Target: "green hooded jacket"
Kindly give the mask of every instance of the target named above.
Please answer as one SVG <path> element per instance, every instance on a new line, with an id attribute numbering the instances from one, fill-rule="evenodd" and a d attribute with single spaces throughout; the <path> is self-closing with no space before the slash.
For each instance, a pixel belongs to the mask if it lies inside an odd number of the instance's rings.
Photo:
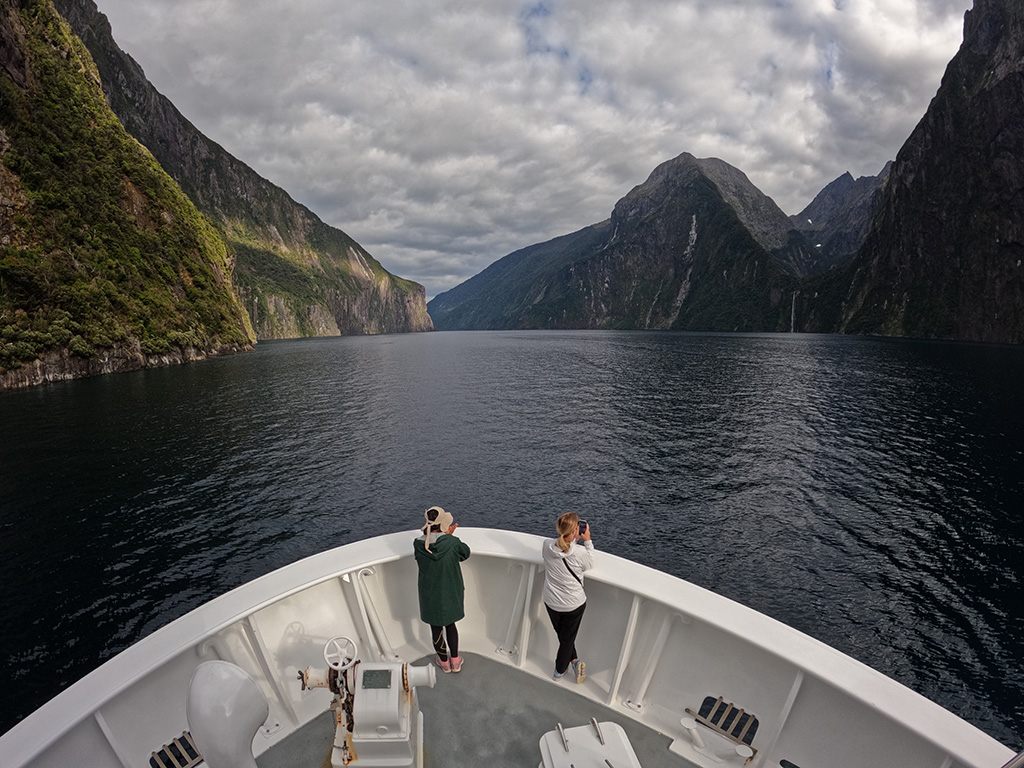
<path id="1" fill-rule="evenodd" d="M 464 584 L 460 562 L 470 557 L 470 548 L 455 535 L 438 536 L 428 552 L 422 538 L 414 540 L 414 552 L 419 571 L 418 588 L 421 620 L 433 626 L 446 626 L 464 618 Z"/>

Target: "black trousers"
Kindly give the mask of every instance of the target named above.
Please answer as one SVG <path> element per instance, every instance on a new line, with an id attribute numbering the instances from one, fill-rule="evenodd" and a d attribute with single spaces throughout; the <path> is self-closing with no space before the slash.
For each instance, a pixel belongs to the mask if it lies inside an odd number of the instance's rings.
<path id="1" fill-rule="evenodd" d="M 434 649 L 441 661 L 447 661 L 450 656 L 454 657 L 458 655 L 459 638 L 456 625 L 453 623 L 444 627 L 431 625 L 432 640 Z"/>
<path id="2" fill-rule="evenodd" d="M 578 656 L 575 646 L 575 641 L 586 606 L 586 603 L 571 611 L 565 612 L 556 611 L 545 605 L 550 619 L 558 639 L 559 643 L 555 664 L 556 673 L 561 674 L 565 672 L 571 661 L 576 660 Z"/>

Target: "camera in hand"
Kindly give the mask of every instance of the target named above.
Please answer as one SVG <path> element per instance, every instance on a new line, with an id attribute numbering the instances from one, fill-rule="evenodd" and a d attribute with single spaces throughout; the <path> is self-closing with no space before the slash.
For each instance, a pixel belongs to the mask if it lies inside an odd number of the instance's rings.
<path id="1" fill-rule="evenodd" d="M 580 520 L 579 525 L 579 535 L 581 536 L 585 534 L 588 526 L 587 520 Z"/>

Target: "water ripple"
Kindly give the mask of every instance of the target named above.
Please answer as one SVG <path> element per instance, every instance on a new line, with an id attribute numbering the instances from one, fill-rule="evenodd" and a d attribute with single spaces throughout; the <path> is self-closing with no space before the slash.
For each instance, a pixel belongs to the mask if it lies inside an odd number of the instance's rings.
<path id="1" fill-rule="evenodd" d="M 435 334 L 261 344 L 255 353 L 191 366 L 101 378 L 0 395 L 0 584 L 1 657 L 9 683 L 0 695 L 0 731 L 123 648 L 217 594 L 303 556 L 367 536 L 414 527 L 426 505 L 441 502 L 465 524 L 547 533 L 555 512 L 576 508 L 592 521 L 598 546 L 694 581 L 787 622 L 922 692 L 1008 744 L 1017 744 L 1024 704 L 1024 619 L 1021 615 L 1024 475 L 1024 409 L 1017 392 L 1024 373 L 1024 351 L 1015 348 L 805 336 L 523 332 Z"/>

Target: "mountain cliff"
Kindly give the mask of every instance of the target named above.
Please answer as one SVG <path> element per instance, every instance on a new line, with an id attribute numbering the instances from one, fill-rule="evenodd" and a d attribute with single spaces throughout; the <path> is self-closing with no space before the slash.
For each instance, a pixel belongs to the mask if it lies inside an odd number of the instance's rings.
<path id="1" fill-rule="evenodd" d="M 505 329 L 546 327 L 548 309 L 540 300 L 545 285 L 573 262 L 587 257 L 600 249 L 611 233 L 609 220 L 573 233 L 516 251 L 500 259 L 475 276 L 454 288 L 435 297 L 427 306 L 436 328 L 443 330 L 460 329 Z"/>
<path id="2" fill-rule="evenodd" d="M 92 58 L 47 0 L 0 0 L 0 389 L 96 373 L 141 368 L 247 348 L 254 339 L 252 327 L 231 286 L 232 262 L 220 235 L 151 156 L 123 127 L 106 103 Z"/>
<path id="3" fill-rule="evenodd" d="M 978 0 L 965 16 L 964 42 L 947 68 L 939 88 L 926 113 L 896 157 L 865 244 L 849 266 L 803 292 L 798 304 L 801 326 L 807 330 L 836 330 L 847 332 L 1024 343 L 1024 62 L 1024 3 L 1001 0 Z"/>
<path id="4" fill-rule="evenodd" d="M 811 271 L 817 272 L 828 268 L 854 255 L 865 241 L 891 167 L 890 161 L 877 176 L 865 176 L 855 179 L 848 171 L 828 184 L 802 212 L 790 218 L 791 225 L 805 236 L 814 250 L 814 261 Z"/>
<path id="5" fill-rule="evenodd" d="M 965 16 L 964 44 L 950 63 L 934 100 L 894 161 L 874 177 L 841 176 L 826 187 L 802 213 L 789 220 L 737 170 L 717 160 L 699 160 L 685 154 L 663 165 L 618 203 L 609 221 L 510 255 L 467 282 L 435 298 L 430 307 L 440 328 L 577 327 L 802 330 L 1024 343 L 1024 4 L 979 0 Z"/>
<path id="6" fill-rule="evenodd" d="M 432 329 L 422 285 L 391 275 L 370 254 L 344 232 L 330 226 L 200 132 L 146 78 L 140 66 L 115 44 L 107 18 L 98 10 L 93 0 L 55 0 L 55 5 L 88 48 L 98 68 L 109 104 L 129 132 L 147 147 L 193 201 L 221 229 L 235 263 L 234 282 L 259 338 L 420 331 Z"/>
<path id="7" fill-rule="evenodd" d="M 789 317 L 780 307 L 812 260 L 803 238 L 793 231 L 786 215 L 738 170 L 718 159 L 698 159 L 686 153 L 657 167 L 645 183 L 634 188 L 616 204 L 609 220 L 542 244 L 531 246 L 509 255 L 461 285 L 434 298 L 428 307 L 438 328 L 642 328 L 724 330 L 780 329 Z"/>

